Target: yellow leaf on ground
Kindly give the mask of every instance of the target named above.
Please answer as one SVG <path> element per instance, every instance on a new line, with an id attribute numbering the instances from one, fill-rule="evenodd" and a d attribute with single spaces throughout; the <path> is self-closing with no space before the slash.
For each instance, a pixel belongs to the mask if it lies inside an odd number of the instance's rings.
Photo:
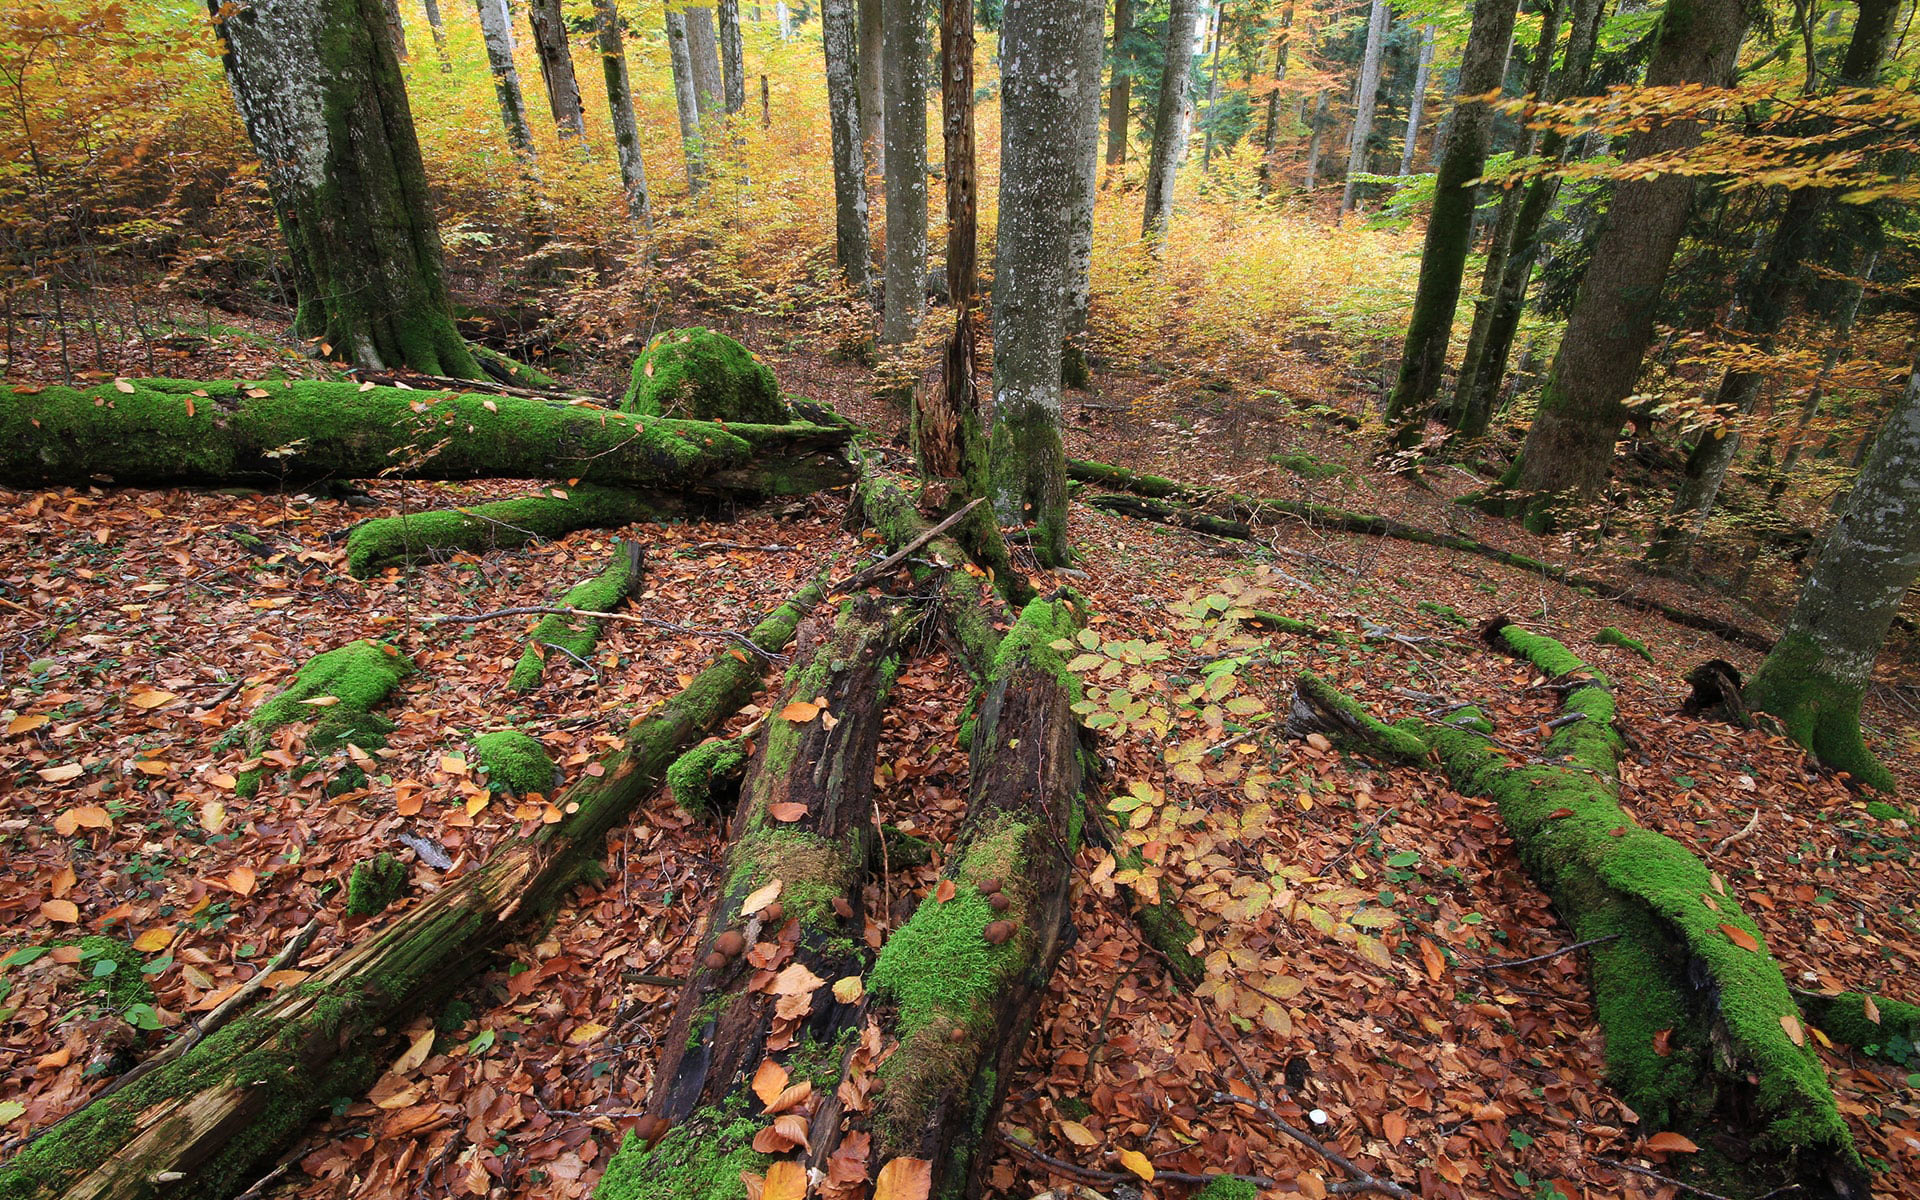
<path id="1" fill-rule="evenodd" d="M 132 693 L 129 697 L 129 701 L 133 706 L 145 710 L 156 708 L 177 699 L 177 694 L 162 690 L 143 690 Z"/>
<path id="2" fill-rule="evenodd" d="M 864 994 L 864 986 L 860 976 L 848 976 L 836 981 L 833 987 L 833 995 L 838 1003 L 849 1004 L 858 1002 Z"/>
<path id="3" fill-rule="evenodd" d="M 49 716 L 45 714 L 25 715 L 14 717 L 7 726 L 7 734 L 13 735 L 32 731 L 48 724 L 50 720 Z"/>
<path id="4" fill-rule="evenodd" d="M 1145 1155 L 1136 1150 L 1128 1149 L 1119 1152 L 1118 1159 L 1122 1166 L 1145 1182 L 1152 1182 L 1156 1173 L 1155 1168 Z"/>
<path id="5" fill-rule="evenodd" d="M 595 1040 L 607 1031 L 607 1026 L 594 1022 L 584 1022 L 569 1032 L 567 1039 L 570 1044 L 579 1045 Z"/>
<path id="6" fill-rule="evenodd" d="M 174 930 L 167 926 L 156 926 L 143 932 L 133 943 L 135 949 L 144 953 L 153 953 L 163 949 L 172 941 Z"/>
<path id="7" fill-rule="evenodd" d="M 1068 1120 L 1061 1122 L 1062 1132 L 1071 1143 L 1084 1148 L 1100 1145 L 1100 1138 L 1080 1122 Z"/>
<path id="8" fill-rule="evenodd" d="M 62 923 L 76 923 L 79 919 L 79 910 L 73 902 L 62 899 L 50 899 L 40 904 L 40 912 L 51 921 Z"/>
<path id="9" fill-rule="evenodd" d="M 804 1200 L 809 1188 L 806 1169 L 798 1162 L 789 1159 L 769 1164 L 761 1200 Z"/>

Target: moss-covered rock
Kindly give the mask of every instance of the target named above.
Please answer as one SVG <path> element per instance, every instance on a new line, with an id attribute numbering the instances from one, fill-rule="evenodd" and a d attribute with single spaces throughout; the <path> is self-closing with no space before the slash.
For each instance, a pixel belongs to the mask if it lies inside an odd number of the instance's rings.
<path id="1" fill-rule="evenodd" d="M 350 872 L 347 893 L 346 913 L 349 917 L 360 918 L 375 916 L 382 912 L 404 891 L 408 873 L 405 864 L 390 853 L 382 852 L 373 858 L 355 864 Z"/>
<path id="2" fill-rule="evenodd" d="M 776 424 L 791 419 L 772 372 L 736 340 L 701 326 L 663 332 L 651 341 L 633 367 L 630 384 L 620 406 L 625 411 L 650 416 Z"/>
<path id="3" fill-rule="evenodd" d="M 528 734 L 514 730 L 501 730 L 482 735 L 472 742 L 472 751 L 480 766 L 486 771 L 489 785 L 516 795 L 547 794 L 555 789 L 558 772 L 553 760 L 542 743 Z"/>
<path id="4" fill-rule="evenodd" d="M 738 796 L 740 779 L 748 759 L 747 742 L 743 739 L 713 739 L 693 748 L 678 758 L 668 769 L 666 778 L 676 803 L 686 812 L 702 817 L 721 815 Z"/>

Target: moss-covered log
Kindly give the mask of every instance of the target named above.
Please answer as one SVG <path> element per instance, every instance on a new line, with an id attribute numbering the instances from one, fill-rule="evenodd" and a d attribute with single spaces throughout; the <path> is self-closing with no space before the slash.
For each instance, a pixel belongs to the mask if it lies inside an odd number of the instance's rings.
<path id="1" fill-rule="evenodd" d="M 770 1159 L 751 1144 L 766 1122 L 749 1116 L 763 1108 L 747 1088 L 764 1060 L 778 1054 L 797 1085 L 805 1077 L 823 1098 L 830 1097 L 841 1071 L 841 1056 L 863 1009 L 856 999 L 843 999 L 833 984 L 866 971 L 862 885 L 866 877 L 872 826 L 873 776 L 885 699 L 899 666 L 897 654 L 912 623 L 899 603 L 863 595 L 802 626 L 787 681 L 757 744 L 733 823 L 735 834 L 698 949 L 700 955 L 670 1023 L 650 1094 L 648 1128 L 631 1133 L 611 1162 L 596 1194 L 604 1200 L 633 1200 L 729 1194 L 740 1186 L 740 1170 L 762 1171 Z M 649 1149 L 664 1121 L 671 1131 Z"/>
<path id="2" fill-rule="evenodd" d="M 1920 1070 L 1920 1007 L 1888 996 L 1856 992 L 1832 994 L 1796 990 L 1796 997 L 1808 1021 L 1834 1040 L 1911 1070 Z"/>
<path id="3" fill-rule="evenodd" d="M 549 613 L 536 625 L 509 682 L 514 691 L 531 692 L 540 683 L 548 655 L 557 651 L 564 656 L 583 663 L 599 639 L 603 622 L 595 618 Z M 644 559 L 638 542 L 616 543 L 607 568 L 573 587 L 561 599 L 559 607 L 607 614 L 641 589 L 644 575 Z"/>
<path id="4" fill-rule="evenodd" d="M 480 867 L 449 882 L 378 931 L 348 947 L 311 978 L 283 991 L 213 1033 L 184 1054 L 84 1107 L 44 1132 L 0 1169 L 0 1198 L 7 1200 L 139 1200 L 162 1196 L 215 1200 L 245 1188 L 261 1164 L 336 1096 L 357 1094 L 370 1084 L 383 1058 L 387 1033 L 452 990 L 529 920 L 549 912 L 599 856 L 606 836 L 655 790 L 666 767 L 684 748 L 712 732 L 753 694 L 768 660 L 734 648 L 716 658 L 686 689 L 656 707 L 628 729 L 623 747 L 603 758 L 601 774 L 584 778 L 562 796 L 563 820 L 501 846 Z M 767 655 L 778 651 L 823 592 L 812 584 L 755 629 L 751 639 Z"/>
<path id="5" fill-rule="evenodd" d="M 260 756 L 269 749 L 273 734 L 282 727 L 300 721 L 315 721 L 305 745 L 310 754 L 330 753 L 350 743 L 370 752 L 383 746 L 393 724 L 373 711 L 402 679 L 414 670 L 411 661 L 396 648 L 385 643 L 358 640 L 314 656 L 297 671 L 292 683 L 257 709 L 237 732 L 257 761 L 239 773 L 235 791 L 244 798 L 256 795 L 268 765 Z"/>
<path id="6" fill-rule="evenodd" d="M 677 421 L 531 399 L 306 381 L 208 382 L 150 379 L 79 389 L 60 387 L 0 389 L 0 482 L 8 486 L 294 483 L 323 479 L 386 478 L 451 479 L 504 478 L 559 479 L 701 497 L 748 498 L 801 494 L 851 481 L 844 453 L 850 431 L 804 424 L 763 425 Z"/>
<path id="7" fill-rule="evenodd" d="M 1527 867 L 1579 941 L 1596 943 L 1589 948 L 1597 1013 L 1604 1032 L 1609 1082 L 1651 1127 L 1689 1130 L 1706 1150 L 1702 1165 L 1719 1175 L 1715 1192 L 1765 1191 L 1790 1179 L 1812 1196 L 1865 1198 L 1867 1177 L 1778 965 L 1765 950 L 1763 934 L 1713 872 L 1678 842 L 1637 825 L 1619 803 L 1614 703 L 1609 684 L 1557 641 L 1496 621 L 1488 626 L 1488 639 L 1569 688 L 1563 706 L 1572 720 L 1551 734 L 1537 759 L 1517 763 L 1489 740 L 1491 726 L 1477 709 L 1464 710 L 1443 726 L 1410 719 L 1389 727 L 1319 680 L 1304 680 L 1296 693 L 1293 729 L 1318 728 L 1352 748 L 1397 762 L 1432 754 L 1459 791 L 1494 799 Z M 1741 1145 L 1741 1156 L 1722 1155 L 1717 1145 Z"/>
<path id="8" fill-rule="evenodd" d="M 552 540 L 583 528 L 611 528 L 683 514 L 686 510 L 677 498 L 660 494 L 645 495 L 624 489 L 584 485 L 503 501 L 367 520 L 354 528 L 347 537 L 348 571 L 363 578 L 387 566 L 426 561 L 438 561 L 460 552 L 479 554 Z"/>
<path id="9" fill-rule="evenodd" d="M 1519 569 L 1716 636 L 1731 643 L 1763 652 L 1773 647 L 1772 639 L 1722 619 L 1671 605 L 1615 582 L 1578 572 L 1460 534 L 1433 531 L 1394 519 L 1312 502 L 1257 497 L 1194 486 L 1101 463 L 1068 460 L 1069 478 L 1127 491 L 1130 495 L 1099 495 L 1078 498 L 1091 507 L 1218 536 L 1243 540 L 1262 540 L 1262 526 L 1303 520 L 1314 528 L 1404 541 L 1467 553 Z"/>

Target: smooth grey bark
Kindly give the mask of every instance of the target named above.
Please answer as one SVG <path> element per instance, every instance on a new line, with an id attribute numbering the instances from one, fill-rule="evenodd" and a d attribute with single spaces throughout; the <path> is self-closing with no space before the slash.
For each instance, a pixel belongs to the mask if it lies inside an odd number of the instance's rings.
<path id="1" fill-rule="evenodd" d="M 1311 129 L 1307 153 L 1306 170 L 1303 186 L 1304 191 L 1310 192 L 1316 187 L 1320 161 L 1325 139 L 1324 135 L 1328 122 L 1328 113 L 1330 102 L 1329 90 L 1322 90 L 1316 95 L 1315 108 L 1310 120 Z"/>
<path id="2" fill-rule="evenodd" d="M 726 113 L 730 115 L 742 110 L 746 102 L 746 85 L 743 46 L 739 17 L 738 0 L 717 0 L 719 42 Z"/>
<path id="3" fill-rule="evenodd" d="M 554 121 L 562 137 L 578 139 L 584 146 L 586 135 L 583 107 L 559 0 L 529 0 L 528 7 L 533 38 Z"/>
<path id="4" fill-rule="evenodd" d="M 1082 368 L 1075 374 L 1084 380 L 1084 346 L 1078 341 L 1087 328 L 1092 293 L 1091 268 L 1093 250 L 1094 218 L 1100 160 L 1101 81 L 1099 67 L 1104 47 L 1105 0 L 1080 0 L 1079 33 L 1085 43 L 1078 51 L 1077 61 L 1095 63 L 1094 70 L 1079 73 L 1078 109 L 1067 150 L 1067 170 L 1075 172 L 1069 199 L 1069 259 L 1065 327 L 1067 336 L 1076 342 L 1069 352 Z"/>
<path id="5" fill-rule="evenodd" d="M 650 231 L 652 225 L 650 200 L 632 95 L 617 0 L 594 0 L 596 23 L 596 43 L 600 53 L 624 196 L 629 217 Z"/>
<path id="6" fill-rule="evenodd" d="M 1142 235 L 1151 241 L 1163 238 L 1170 224 L 1178 170 L 1186 152 L 1188 97 L 1198 12 L 1198 0 L 1171 0 L 1165 39 L 1165 57 L 1147 174 Z"/>
<path id="7" fill-rule="evenodd" d="M 928 192 L 927 181 L 926 73 L 929 52 L 926 0 L 885 0 L 882 34 L 882 59 L 886 230 L 882 340 L 896 344 L 911 339 L 924 314 Z"/>
<path id="8" fill-rule="evenodd" d="M 859 119 L 864 141 L 864 159 L 869 170 L 878 175 L 884 175 L 884 107 L 882 101 L 882 58 L 883 0 L 857 0 L 858 25 L 856 71 L 856 83 L 859 100 Z"/>
<path id="9" fill-rule="evenodd" d="M 1062 565 L 1067 559 L 1065 466 L 1060 431 L 1062 350 L 1071 240 L 1069 213 L 1084 145 L 1084 93 L 1099 85 L 1098 41 L 1085 35 L 1095 7 L 1087 0 L 1007 0 L 1001 29 L 1002 115 L 1000 205 L 993 292 L 994 334 L 991 500 L 1001 523 L 1034 523 L 1033 551 L 1045 565 Z"/>
<path id="10" fill-rule="evenodd" d="M 1203 136 L 1203 171 L 1210 171 L 1214 140 L 1212 126 L 1219 98 L 1219 70 L 1225 5 L 1223 0 L 1215 0 L 1210 26 L 1211 56 L 1207 96 L 1207 128 Z"/>
<path id="11" fill-rule="evenodd" d="M 1420 44 L 1412 96 L 1409 107 L 1407 127 L 1399 173 L 1402 177 L 1411 174 L 1419 131 L 1424 112 L 1425 94 L 1428 86 L 1435 49 L 1435 28 L 1430 24 L 1420 30 Z"/>
<path id="12" fill-rule="evenodd" d="M 1381 60 L 1384 41 L 1391 23 L 1391 9 L 1386 0 L 1373 0 L 1369 17 L 1368 34 L 1355 97 L 1355 114 L 1350 134 L 1347 173 L 1339 212 L 1343 216 L 1353 208 L 1357 198 L 1358 176 L 1366 172 L 1368 143 L 1371 134 L 1381 75 Z"/>
<path id="13" fill-rule="evenodd" d="M 1293 0 L 1288 0 L 1282 11 L 1280 30 L 1276 39 L 1274 75 L 1274 87 L 1267 97 L 1261 159 L 1257 174 L 1259 193 L 1264 196 L 1271 190 L 1280 106 L 1280 85 L 1284 83 L 1288 72 L 1290 47 L 1295 11 Z"/>
<path id="14" fill-rule="evenodd" d="M 427 18 L 442 72 L 451 72 L 452 66 L 447 49 L 447 37 L 442 17 L 437 0 L 421 0 Z"/>
<path id="15" fill-rule="evenodd" d="M 684 11 L 687 34 L 687 44 L 699 112 L 703 120 L 718 118 L 724 112 L 725 89 L 719 56 L 713 9 L 708 6 L 689 6 Z"/>
<path id="16" fill-rule="evenodd" d="M 1860 701 L 1897 610 L 1920 573 L 1920 362 L 1916 362 L 1904 393 L 1882 427 L 1841 515 L 1828 534 L 1778 642 L 1744 692 L 1749 706 L 1780 716 L 1789 735 L 1828 763 L 1877 788 L 1891 789 L 1895 779 L 1863 745 L 1859 728 Z"/>
<path id="17" fill-rule="evenodd" d="M 259 0 L 236 12 L 209 0 L 215 30 L 221 38 L 225 73 L 239 113 L 265 173 L 276 216 L 289 249 L 298 301 L 293 333 L 314 342 L 321 356 L 374 368 L 410 368 L 431 374 L 474 378 L 481 371 L 455 328 L 443 279 L 442 250 L 401 72 L 380 0 Z"/>
<path id="18" fill-rule="evenodd" d="M 531 132 L 527 122 L 523 94 L 514 62 L 510 20 L 505 0 L 475 0 L 487 56 L 504 125 L 510 142 L 517 152 L 530 156 L 535 153 Z"/>
<path id="19" fill-rule="evenodd" d="M 668 5 L 664 17 L 687 180 L 690 194 L 699 195 L 706 187 L 706 161 L 700 111 L 684 13 Z"/>
<path id="20" fill-rule="evenodd" d="M 856 25 L 855 0 L 822 0 L 822 34 L 835 184 L 836 260 L 849 286 L 864 297 L 869 291 L 868 199 L 854 67 Z"/>
<path id="21" fill-rule="evenodd" d="M 1112 61 L 1108 99 L 1106 164 L 1117 168 L 1125 163 L 1131 98 L 1131 57 L 1125 53 L 1124 44 L 1132 28 L 1132 0 L 1115 0 L 1112 41 Z"/>

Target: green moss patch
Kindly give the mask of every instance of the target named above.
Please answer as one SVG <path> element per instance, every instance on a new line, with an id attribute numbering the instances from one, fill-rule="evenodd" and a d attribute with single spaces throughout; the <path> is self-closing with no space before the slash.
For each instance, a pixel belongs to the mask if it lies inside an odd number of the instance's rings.
<path id="1" fill-rule="evenodd" d="M 1609 626 L 1600 630 L 1594 637 L 1594 642 L 1599 645 L 1611 645 L 1627 650 L 1638 655 L 1648 662 L 1654 661 L 1654 657 L 1643 643 L 1630 637 L 1617 627 Z"/>
<path id="2" fill-rule="evenodd" d="M 556 653 L 585 661 L 598 641 L 603 623 L 600 619 L 549 614 L 534 627 L 527 646 L 510 679 L 510 686 L 521 693 L 537 688 L 543 675 L 547 655 Z M 622 544 L 615 542 L 608 566 L 596 575 L 576 585 L 563 596 L 556 606 L 598 612 L 611 612 L 629 595 L 638 589 L 641 577 Z"/>
<path id="3" fill-rule="evenodd" d="M 291 685 L 261 706 L 242 727 L 249 750 L 259 751 L 278 728 L 297 721 L 316 720 L 317 741 L 309 744 L 311 749 L 329 751 L 349 741 L 360 745 L 363 738 L 382 746 L 385 733 L 393 727 L 381 719 L 367 720 L 369 714 L 413 668 L 411 661 L 392 646 L 362 639 L 315 656 L 299 669 Z M 258 768 L 242 773 L 235 789 L 244 798 L 256 794 L 263 775 Z"/>
<path id="4" fill-rule="evenodd" d="M 701 326 L 662 332 L 650 342 L 633 367 L 630 384 L 620 407 L 625 411 L 652 416 L 778 424 L 791 419 L 772 372 L 736 340 Z"/>
<path id="5" fill-rule="evenodd" d="M 752 1149 L 751 1142 L 765 1122 L 743 1115 L 738 1107 L 726 1111 L 704 1108 L 670 1130 L 650 1151 L 630 1131 L 616 1152 L 594 1193 L 596 1200 L 736 1200 L 743 1195 L 742 1171 L 763 1174 L 771 1158 Z"/>
<path id="6" fill-rule="evenodd" d="M 1271 464 L 1280 466 L 1298 476 L 1313 481 L 1320 481 L 1348 473 L 1347 468 L 1337 463 L 1331 463 L 1303 451 L 1270 455 L 1267 461 Z"/>
<path id="7" fill-rule="evenodd" d="M 473 739 L 472 750 L 475 758 L 487 773 L 489 786 L 517 795 L 547 794 L 555 790 L 558 773 L 552 758 L 538 739 L 517 730 L 500 730 Z"/>
<path id="8" fill-rule="evenodd" d="M 354 864 L 349 876 L 346 909 L 348 917 L 361 918 L 374 916 L 384 911 L 405 889 L 408 872 L 405 864 L 390 853 L 382 852 L 373 858 Z"/>
<path id="9" fill-rule="evenodd" d="M 623 489 L 580 485 L 514 499 L 366 521 L 355 527 L 347 539 L 348 571 L 361 578 L 390 565 L 439 560 L 460 552 L 479 554 L 552 540 L 582 528 L 615 528 L 636 522 L 658 519 L 669 511 L 667 503 Z"/>
<path id="10" fill-rule="evenodd" d="M 1744 690 L 1743 699 L 1750 709 L 1768 713 L 1779 719 L 1788 737 L 1814 754 L 1823 764 L 1846 771 L 1863 784 L 1886 793 L 1896 789 L 1893 775 L 1866 746 L 1860 730 L 1859 714 L 1863 691 L 1863 684 L 1842 682 L 1825 669 L 1825 656 L 1807 635 L 1796 633 L 1783 638 L 1769 653 L 1762 666 Z"/>
<path id="11" fill-rule="evenodd" d="M 676 802 L 682 810 L 697 816 L 717 816 L 738 796 L 739 780 L 748 760 L 747 743 L 742 739 L 712 739 L 686 752 L 668 768 L 666 779 Z"/>
<path id="12" fill-rule="evenodd" d="M 1800 1006 L 1811 1023 L 1837 1041 L 1910 1070 L 1920 1070 L 1920 1007 L 1888 996 L 1850 992 L 1831 996 L 1814 993 L 1800 993 Z M 1867 1005 L 1871 999 L 1874 1012 L 1869 1016 Z"/>

